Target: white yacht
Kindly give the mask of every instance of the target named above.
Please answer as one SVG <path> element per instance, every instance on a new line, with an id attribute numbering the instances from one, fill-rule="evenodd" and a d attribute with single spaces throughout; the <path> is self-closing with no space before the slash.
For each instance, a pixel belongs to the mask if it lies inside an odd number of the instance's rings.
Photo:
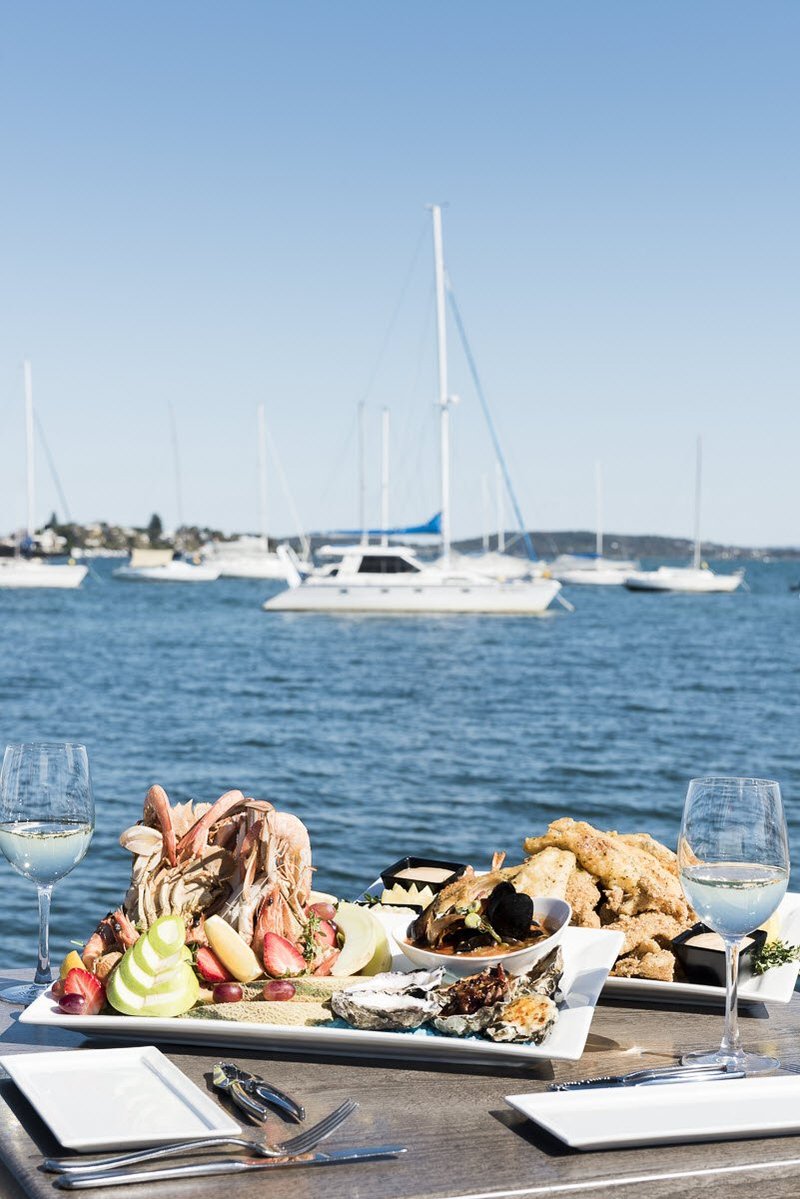
<path id="1" fill-rule="evenodd" d="M 387 543 L 390 535 L 400 531 L 387 529 L 388 497 L 388 420 L 384 412 L 382 511 L 381 545 L 368 545 L 364 517 L 363 465 L 361 472 L 361 543 L 338 548 L 339 561 L 306 575 L 300 572 L 285 546 L 277 550 L 287 560 L 289 587 L 263 604 L 266 611 L 306 611 L 409 613 L 507 613 L 541 615 L 560 592 L 560 582 L 550 578 L 516 578 L 502 581 L 493 575 L 466 567 L 463 558 L 452 555 L 450 515 L 450 409 L 455 401 L 449 391 L 446 334 L 446 284 L 442 244 L 441 207 L 432 205 L 436 302 L 438 401 L 440 412 L 440 455 L 441 511 L 427 527 L 405 530 L 408 535 L 441 531 L 442 555 L 435 563 L 424 562 L 407 545 Z"/>
<path id="2" fill-rule="evenodd" d="M 404 546 L 353 545 L 339 548 L 340 559 L 320 573 L 302 576 L 282 546 L 277 552 L 285 557 L 289 587 L 263 604 L 266 611 L 321 611 L 345 613 L 497 613 L 538 615 L 544 612 L 561 589 L 555 579 L 521 579 L 502 583 L 454 565 L 449 571 L 439 563 L 429 564 L 419 559 L 411 548 Z"/>
<path id="3" fill-rule="evenodd" d="M 653 571 L 640 571 L 629 574 L 624 581 L 625 586 L 632 591 L 713 593 L 733 592 L 741 585 L 745 572 L 741 570 L 728 574 L 722 574 L 712 571 L 708 566 L 701 563 L 697 566 L 687 567 L 662 566 Z"/>
<path id="4" fill-rule="evenodd" d="M 0 588 L 28 589 L 33 588 L 64 589 L 74 589 L 80 586 L 88 571 L 87 566 L 68 563 L 58 563 L 46 562 L 38 559 L 9 558 L 0 560 Z"/>
<path id="5" fill-rule="evenodd" d="M 154 549 L 143 548 L 132 550 L 129 562 L 112 571 L 112 577 L 123 581 L 151 583 L 196 583 L 215 581 L 220 575 L 217 567 L 176 557 L 171 549 Z"/>
<path id="6" fill-rule="evenodd" d="M 604 557 L 602 486 L 601 464 L 597 462 L 595 468 L 596 490 L 596 541 L 594 553 L 580 554 L 561 554 L 550 565 L 551 573 L 562 582 L 572 585 L 616 586 L 624 584 L 627 575 L 637 570 L 640 563 L 632 560 L 615 559 Z"/>
<path id="7" fill-rule="evenodd" d="M 79 587 L 88 572 L 88 567 L 71 562 L 63 563 L 45 562 L 40 559 L 17 556 L 9 559 L 0 559 L 0 588 L 29 589 L 37 588 L 58 589 L 74 589 Z M 27 505 L 27 542 L 32 545 L 36 542 L 35 518 L 34 429 L 31 364 L 25 360 L 24 367 L 26 430 Z"/>
<path id="8" fill-rule="evenodd" d="M 264 537 L 243 536 L 228 542 L 211 542 L 203 547 L 203 563 L 217 568 L 220 577 L 281 580 L 286 581 L 286 569 L 283 559 L 275 552 L 268 549 Z"/>
<path id="9" fill-rule="evenodd" d="M 735 591 L 744 580 L 744 569 L 727 574 L 720 574 L 713 571 L 702 561 L 700 531 L 700 510 L 702 467 L 702 441 L 698 436 L 697 444 L 695 494 L 694 543 L 693 561 L 691 566 L 684 567 L 662 566 L 653 571 L 639 571 L 629 574 L 625 579 L 625 586 L 631 591 L 705 593 L 729 593 Z"/>

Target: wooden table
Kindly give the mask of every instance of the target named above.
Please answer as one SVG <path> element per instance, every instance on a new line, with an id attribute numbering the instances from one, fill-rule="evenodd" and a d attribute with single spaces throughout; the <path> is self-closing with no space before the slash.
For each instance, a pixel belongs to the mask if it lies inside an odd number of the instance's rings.
<path id="1" fill-rule="evenodd" d="M 577 1063 L 539 1063 L 535 1068 L 435 1067 L 412 1063 L 344 1060 L 235 1053 L 235 1061 L 268 1077 L 305 1102 L 311 1122 L 350 1095 L 361 1103 L 360 1110 L 331 1138 L 331 1145 L 403 1143 L 410 1152 L 398 1161 L 250 1175 L 234 1180 L 216 1178 L 92 1192 L 99 1199 L 161 1199 L 184 1195 L 189 1199 L 218 1199 L 223 1188 L 235 1188 L 237 1199 L 502 1199 L 523 1199 L 528 1196 L 591 1196 L 595 1199 L 736 1196 L 771 1199 L 800 1193 L 800 1137 L 795 1137 L 582 1154 L 565 1148 L 505 1105 L 504 1095 L 545 1088 L 550 1081 L 628 1070 L 674 1060 L 680 1052 L 718 1044 L 723 1023 L 719 1010 L 696 1008 L 659 1009 L 605 1002 L 597 1009 L 584 1059 Z M 37 1170 L 40 1158 L 59 1149 L 8 1079 L 0 1083 L 0 1156 L 0 1195 L 10 1198 L 57 1196 L 48 1176 Z M 741 1022 L 747 1047 L 778 1055 L 789 1071 L 800 1072 L 800 995 L 790 1005 L 744 1009 Z M 21 1026 L 15 1021 L 19 1010 L 0 1003 L 0 1054 L 89 1045 L 79 1035 Z M 200 1086 L 215 1059 L 204 1049 L 160 1046 Z M 277 1118 L 270 1132 L 287 1128 Z"/>

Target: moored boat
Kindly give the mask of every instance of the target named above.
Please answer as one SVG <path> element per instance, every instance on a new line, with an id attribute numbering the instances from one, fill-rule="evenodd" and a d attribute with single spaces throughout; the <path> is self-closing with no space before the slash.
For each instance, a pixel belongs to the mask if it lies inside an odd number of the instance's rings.
<path id="1" fill-rule="evenodd" d="M 194 583 L 215 581 L 220 575 L 218 567 L 189 561 L 179 556 L 174 556 L 173 551 L 168 549 L 144 549 L 133 549 L 128 563 L 115 569 L 112 573 L 113 577 L 123 581 L 153 583 Z"/>

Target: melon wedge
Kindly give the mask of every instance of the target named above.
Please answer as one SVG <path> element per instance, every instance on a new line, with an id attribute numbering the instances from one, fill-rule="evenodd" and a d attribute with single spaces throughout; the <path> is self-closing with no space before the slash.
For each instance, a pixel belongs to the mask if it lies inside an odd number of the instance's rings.
<path id="1" fill-rule="evenodd" d="M 366 908 L 342 901 L 337 908 L 336 922 L 338 929 L 344 936 L 344 944 L 340 954 L 331 971 L 332 976 L 339 977 L 357 974 L 370 963 L 376 950 L 376 937 L 377 923 Z"/>
<path id="2" fill-rule="evenodd" d="M 248 983 L 264 975 L 263 966 L 258 960 L 250 947 L 232 926 L 217 915 L 206 918 L 204 926 L 209 945 L 227 970 L 239 982 Z"/>
<path id="3" fill-rule="evenodd" d="M 374 975 L 390 971 L 392 967 L 392 955 L 389 941 L 386 931 L 374 915 L 368 910 L 370 918 L 375 926 L 375 948 L 372 958 L 361 970 L 362 975 Z"/>

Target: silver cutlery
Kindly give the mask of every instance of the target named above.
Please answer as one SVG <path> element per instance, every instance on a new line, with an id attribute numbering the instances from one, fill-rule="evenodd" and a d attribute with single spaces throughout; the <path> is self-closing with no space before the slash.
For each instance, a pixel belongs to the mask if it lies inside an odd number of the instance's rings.
<path id="1" fill-rule="evenodd" d="M 548 1091 L 565 1092 L 585 1089 L 681 1083 L 696 1081 L 718 1081 L 744 1078 L 744 1071 L 740 1070 L 731 1071 L 719 1066 L 700 1064 L 690 1064 L 642 1069 L 621 1075 L 613 1076 L 602 1076 L 560 1083 L 550 1084 Z"/>
<path id="2" fill-rule="evenodd" d="M 345 1121 L 359 1107 L 355 1101 L 347 1100 L 326 1117 L 289 1140 L 279 1143 L 268 1143 L 237 1136 L 219 1136 L 171 1143 L 133 1152 L 102 1157 L 87 1161 L 72 1159 L 45 1159 L 42 1166 L 46 1171 L 67 1175 L 101 1175 L 105 1178 L 107 1172 L 129 1166 L 219 1147 L 232 1145 L 244 1148 L 259 1158 L 283 1158 L 308 1153 Z"/>
<path id="3" fill-rule="evenodd" d="M 84 1189 L 219 1175 L 236 1174 L 260 1170 L 344 1164 L 398 1157 L 408 1151 L 405 1146 L 385 1145 L 374 1147 L 344 1149 L 299 1156 L 272 1158 L 268 1160 L 246 1159 L 219 1159 L 197 1164 L 188 1164 L 150 1171 L 123 1171 L 93 1174 L 63 1174 L 54 1180 L 56 1186 L 65 1189 Z"/>
<path id="4" fill-rule="evenodd" d="M 295 1100 L 257 1075 L 244 1070 L 229 1062 L 220 1062 L 214 1066 L 212 1077 L 213 1085 L 224 1093 L 228 1093 L 234 1102 L 252 1118 L 258 1121 L 264 1121 L 268 1115 L 267 1104 L 276 1108 L 282 1113 L 299 1122 L 305 1120 L 305 1108 Z"/>

